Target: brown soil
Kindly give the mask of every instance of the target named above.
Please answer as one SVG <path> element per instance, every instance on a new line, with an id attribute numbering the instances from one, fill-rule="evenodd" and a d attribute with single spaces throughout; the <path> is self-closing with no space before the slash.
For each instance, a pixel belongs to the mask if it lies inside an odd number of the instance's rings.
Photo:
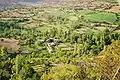
<path id="1" fill-rule="evenodd" d="M 120 30 L 117 30 L 114 32 L 119 33 L 120 33 Z"/>
<path id="2" fill-rule="evenodd" d="M 120 12 L 120 6 L 114 6 L 110 9 L 105 11 L 111 12 L 115 12 L 116 13 Z"/>
<path id="3" fill-rule="evenodd" d="M 17 52 L 19 50 L 20 46 L 19 45 L 19 41 L 14 39 L 1 38 L 0 39 L 0 46 L 2 46 L 6 47 L 6 48 L 11 50 L 12 51 Z"/>

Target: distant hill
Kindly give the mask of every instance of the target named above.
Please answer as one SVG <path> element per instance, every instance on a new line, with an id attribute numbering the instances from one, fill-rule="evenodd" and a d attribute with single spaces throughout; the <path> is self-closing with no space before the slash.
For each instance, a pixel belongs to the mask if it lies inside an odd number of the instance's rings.
<path id="1" fill-rule="evenodd" d="M 17 1 L 24 2 L 37 2 L 41 0 L 19 0 Z"/>
<path id="2" fill-rule="evenodd" d="M 0 0 L 0 10 L 4 10 L 5 9 L 19 7 L 25 5 L 24 3 L 23 5 L 24 1 L 26 3 L 30 3 L 28 2 L 34 3 L 42 0 Z M 22 1 L 23 3 L 21 3 Z"/>
<path id="3" fill-rule="evenodd" d="M 16 0 L 0 0 L 0 10 L 4 10 L 5 9 L 17 7 L 22 6 L 22 4 L 21 4 Z"/>
<path id="4" fill-rule="evenodd" d="M 4 10 L 5 9 L 18 7 L 29 4 L 31 4 L 35 5 L 33 4 L 38 2 L 45 3 L 49 3 L 47 4 L 51 3 L 49 4 L 54 3 L 56 3 L 68 5 L 71 4 L 69 5 L 73 4 L 72 5 L 84 8 L 90 7 L 91 8 L 97 8 L 95 7 L 100 8 L 102 7 L 103 9 L 104 7 L 108 8 L 112 5 L 110 4 L 114 2 L 117 0 L 0 0 L 0 10 Z"/>

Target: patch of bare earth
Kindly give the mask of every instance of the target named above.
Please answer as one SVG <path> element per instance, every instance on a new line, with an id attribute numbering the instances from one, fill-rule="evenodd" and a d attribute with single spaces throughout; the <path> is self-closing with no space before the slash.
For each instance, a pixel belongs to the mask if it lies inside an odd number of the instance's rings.
<path id="1" fill-rule="evenodd" d="M 117 30 L 113 32 L 120 33 L 120 30 Z"/>
<path id="2" fill-rule="evenodd" d="M 11 39 L 4 38 L 0 38 L 0 46 L 6 47 L 8 49 L 15 52 L 18 52 L 20 47 L 19 44 L 19 40 Z"/>
<path id="3" fill-rule="evenodd" d="M 120 6 L 114 6 L 110 9 L 105 11 L 112 12 L 119 13 L 120 11 Z"/>

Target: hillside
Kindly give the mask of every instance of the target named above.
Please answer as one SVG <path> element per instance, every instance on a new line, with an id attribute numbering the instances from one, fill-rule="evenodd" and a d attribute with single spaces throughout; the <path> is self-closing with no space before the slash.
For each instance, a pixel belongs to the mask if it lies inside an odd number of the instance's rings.
<path id="1" fill-rule="evenodd" d="M 116 1 L 117 0 L 41 0 L 37 2 L 32 0 L 19 0 L 19 2 L 13 1 L 3 0 L 5 1 L 1 1 L 1 4 L 6 4 L 5 6 L 6 10 L 0 11 L 0 80 L 120 80 L 120 58 L 119 60 L 120 54 L 120 7 Z M 26 5 L 19 7 L 14 5 L 22 4 Z M 14 6 L 13 9 L 7 9 L 8 6 L 12 8 Z"/>
<path id="2" fill-rule="evenodd" d="M 113 1 L 109 0 L 111 1 L 106 0 L 102 1 L 103 0 L 67 0 L 69 1 L 63 0 L 1 0 L 0 3 L 0 9 L 3 10 L 9 8 L 13 8 L 18 7 L 29 4 L 40 3 L 40 5 L 44 3 L 51 5 L 53 5 L 54 2 L 54 6 L 56 4 L 60 4 L 64 6 L 66 6 L 67 3 L 67 6 L 72 6 L 70 5 L 74 6 L 77 6 L 78 8 L 78 6 L 82 8 L 88 8 L 88 7 L 92 9 L 99 8 L 108 8 L 112 6 L 110 5 L 115 5 L 116 1 Z"/>
<path id="3" fill-rule="evenodd" d="M 22 6 L 22 4 L 20 4 L 16 1 L 18 0 L 0 0 L 0 10 L 4 10 L 5 9 L 18 7 Z"/>

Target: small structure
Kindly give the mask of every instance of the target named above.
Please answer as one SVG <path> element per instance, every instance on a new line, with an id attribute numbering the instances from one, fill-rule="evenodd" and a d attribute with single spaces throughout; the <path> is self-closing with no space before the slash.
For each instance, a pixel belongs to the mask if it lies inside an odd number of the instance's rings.
<path id="1" fill-rule="evenodd" d="M 62 41 L 58 39 L 55 39 L 51 38 L 47 40 L 46 39 L 47 48 L 50 53 L 54 51 L 56 47 L 59 43 L 62 43 Z"/>

